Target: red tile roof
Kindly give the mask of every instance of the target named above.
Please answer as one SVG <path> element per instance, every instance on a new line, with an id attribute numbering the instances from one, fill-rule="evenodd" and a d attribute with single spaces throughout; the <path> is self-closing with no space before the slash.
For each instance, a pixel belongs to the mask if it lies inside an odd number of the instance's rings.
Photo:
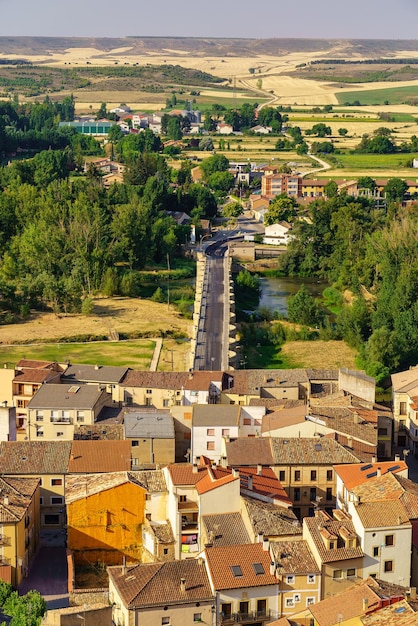
<path id="1" fill-rule="evenodd" d="M 128 440 L 80 440 L 72 442 L 70 458 L 68 468 L 68 473 L 95 473 L 110 472 L 129 471 L 131 468 L 131 442 Z"/>
<path id="2" fill-rule="evenodd" d="M 346 488 L 349 490 L 370 480 L 370 474 L 375 474 L 380 469 L 382 475 L 387 474 L 390 468 L 393 473 L 408 472 L 408 467 L 404 461 L 386 461 L 388 462 L 365 463 L 342 465 L 335 465 L 334 468 L 339 477 L 341 478 Z"/>
<path id="3" fill-rule="evenodd" d="M 270 574 L 270 567 L 271 559 L 269 550 L 264 550 L 262 544 L 258 543 L 256 544 L 249 544 L 229 546 L 223 546 L 207 548 L 205 552 L 214 587 L 217 591 L 221 590 L 272 585 L 278 585 L 278 581 L 274 575 Z M 256 570 L 253 566 L 260 563 L 263 573 L 257 574 Z M 236 572 L 241 575 L 235 575 L 232 568 L 237 566 L 241 569 Z"/>

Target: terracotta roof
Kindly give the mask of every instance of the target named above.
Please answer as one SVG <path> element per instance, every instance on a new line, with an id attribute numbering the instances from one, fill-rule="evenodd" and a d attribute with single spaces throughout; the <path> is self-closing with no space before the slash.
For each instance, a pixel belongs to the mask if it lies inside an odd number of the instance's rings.
<path id="1" fill-rule="evenodd" d="M 266 501 L 274 502 L 277 505 L 290 507 L 292 503 L 277 477 L 271 468 L 261 468 L 261 475 L 256 468 L 250 467 L 238 467 L 240 478 L 241 494 L 257 499 L 261 497 Z"/>
<path id="2" fill-rule="evenodd" d="M 411 383 L 415 383 L 418 388 L 418 367 L 415 367 L 408 370 L 401 372 L 396 373 L 391 375 L 392 386 L 394 392 L 398 392 L 402 391 L 405 387 L 409 387 Z"/>
<path id="3" fill-rule="evenodd" d="M 202 495 L 214 489 L 221 487 L 225 485 L 240 480 L 233 475 L 231 471 L 227 473 L 222 473 L 220 476 L 208 466 L 206 473 L 196 484 L 196 488 L 199 495 Z"/>
<path id="4" fill-rule="evenodd" d="M 387 606 L 369 615 L 364 616 L 361 619 L 363 626 L 415 626 L 418 622 L 418 615 L 411 607 L 406 600 L 402 600 L 389 606 Z"/>
<path id="5" fill-rule="evenodd" d="M 311 612 L 315 619 L 318 626 L 335 626 L 340 621 L 346 621 L 365 614 L 363 602 L 366 598 L 368 602 L 368 611 L 377 609 L 380 605 L 380 597 L 371 589 L 367 583 L 350 588 L 342 593 L 335 595 L 309 607 Z"/>
<path id="6" fill-rule="evenodd" d="M 216 591 L 222 590 L 273 585 L 278 585 L 278 581 L 274 575 L 270 574 L 270 565 L 271 559 L 269 550 L 264 550 L 261 543 L 249 544 L 207 548 L 205 551 L 213 585 Z M 260 572 L 265 572 L 257 574 L 257 568 L 253 567 L 258 564 L 261 564 Z M 239 568 L 233 574 L 235 566 Z"/>
<path id="7" fill-rule="evenodd" d="M 317 517 L 305 517 L 303 523 L 310 534 L 323 564 L 327 563 L 351 559 L 362 558 L 364 554 L 359 544 L 352 548 L 345 548 L 344 533 L 340 533 L 343 528 L 351 534 L 357 536 L 352 521 L 345 515 L 341 521 L 332 518 L 323 511 L 320 511 Z M 324 530 L 331 536 L 335 536 L 336 540 L 336 544 L 333 549 L 328 549 L 327 545 L 324 540 Z"/>
<path id="8" fill-rule="evenodd" d="M 129 478 L 133 480 L 140 485 L 150 493 L 161 493 L 167 491 L 167 486 L 164 473 L 162 470 L 154 469 L 156 470 L 150 470 L 132 471 L 128 473 Z"/>
<path id="9" fill-rule="evenodd" d="M 128 472 L 113 472 L 115 473 L 88 474 L 84 474 L 73 476 L 67 476 L 65 483 L 65 499 L 67 504 L 71 503 L 108 490 L 116 488 L 129 482 L 143 489 L 134 480 L 130 480 L 130 476 Z"/>
<path id="10" fill-rule="evenodd" d="M 74 381 L 87 382 L 118 383 L 129 369 L 128 367 L 120 367 L 96 365 L 70 364 L 63 375 L 63 381 L 68 382 Z"/>
<path id="11" fill-rule="evenodd" d="M 280 541 L 270 543 L 274 562 L 278 571 L 281 575 L 302 574 L 319 574 L 320 570 L 317 565 L 306 541 Z"/>
<path id="12" fill-rule="evenodd" d="M 25 474 L 35 475 L 54 474 L 65 474 L 68 470 L 68 466 L 72 443 L 71 441 L 21 441 L 17 442 L 0 442 L 0 465 L 2 473 L 7 475 L 14 474 L 20 475 Z"/>
<path id="13" fill-rule="evenodd" d="M 224 375 L 223 371 L 194 371 L 189 373 L 186 380 L 184 384 L 184 389 L 189 390 L 201 390 L 203 391 L 209 389 L 211 383 L 215 382 L 218 384 L 222 383 Z"/>
<path id="14" fill-rule="evenodd" d="M 24 368 L 41 369 L 45 369 L 50 368 L 58 364 L 54 362 L 37 360 L 21 359 L 16 363 L 16 368 Z"/>
<path id="15" fill-rule="evenodd" d="M 123 387 L 133 387 L 162 389 L 179 390 L 183 388 L 187 380 L 188 376 L 188 372 L 154 372 L 129 370 L 123 379 L 120 384 Z"/>
<path id="16" fill-rule="evenodd" d="M 270 466 L 275 464 L 271 444 L 271 439 L 266 437 L 253 438 L 241 437 L 232 442 L 226 442 L 226 453 L 229 465 L 234 466 L 256 465 L 259 464 L 266 466 Z"/>
<path id="17" fill-rule="evenodd" d="M 295 406 L 289 406 L 273 407 L 277 410 L 267 413 L 262 420 L 262 434 L 267 433 L 274 430 L 297 424 L 304 423 L 307 410 L 306 404 L 302 401 L 289 401 L 298 404 Z"/>
<path id="18" fill-rule="evenodd" d="M 32 497 L 40 483 L 40 480 L 36 478 L 12 478 L 0 477 L 0 491 L 1 495 L 0 502 L 0 523 L 15 523 L 20 521 L 24 516 L 31 502 Z"/>
<path id="19" fill-rule="evenodd" d="M 171 544 L 175 542 L 174 534 L 169 519 L 164 522 L 157 522 L 151 521 L 149 525 L 150 529 L 154 535 L 158 543 L 163 544 Z"/>
<path id="20" fill-rule="evenodd" d="M 42 383 L 51 379 L 58 378 L 58 379 L 62 376 L 62 372 L 58 372 L 48 369 L 36 369 L 26 368 L 17 371 L 13 382 L 20 383 Z"/>
<path id="21" fill-rule="evenodd" d="M 373 424 L 364 421 L 364 416 L 360 416 L 358 412 L 359 422 L 356 422 L 352 411 L 347 407 L 322 406 L 320 407 L 311 407 L 309 415 L 316 419 L 321 421 L 326 427 L 331 428 L 337 432 L 343 433 L 373 445 L 377 445 L 378 438 L 377 423 L 377 417 Z"/>
<path id="22" fill-rule="evenodd" d="M 268 503 L 251 498 L 245 497 L 243 499 L 255 535 L 262 534 L 269 537 L 274 537 L 292 535 L 302 535 L 302 526 L 293 512 L 289 509 L 285 509 L 274 504 Z"/>
<path id="23" fill-rule="evenodd" d="M 228 513 L 224 514 L 214 514 L 201 516 L 206 532 L 207 542 L 214 546 L 220 546 L 246 544 L 252 543 L 251 541 L 240 513 Z"/>
<path id="24" fill-rule="evenodd" d="M 364 528 L 385 528 L 391 526 L 395 527 L 403 525 L 410 526 L 410 522 L 404 506 L 400 501 L 394 500 L 382 501 L 362 502 L 355 508 L 358 515 Z"/>
<path id="25" fill-rule="evenodd" d="M 355 487 L 371 480 L 376 474 L 379 467 L 382 475 L 383 475 L 389 472 L 390 469 L 392 473 L 404 472 L 408 472 L 408 465 L 403 461 L 386 461 L 388 462 L 365 463 L 355 464 L 335 465 L 334 467 L 335 471 L 342 480 L 346 489 L 350 491 Z"/>
<path id="26" fill-rule="evenodd" d="M 172 481 L 174 485 L 194 485 L 206 475 L 207 470 L 206 466 L 201 466 L 197 468 L 198 472 L 194 472 L 192 464 L 184 463 L 179 463 L 177 464 L 173 464 L 168 466 L 168 470 L 170 474 Z"/>
<path id="27" fill-rule="evenodd" d="M 271 438 L 274 461 L 274 465 L 333 465 L 336 463 L 353 463 L 358 462 L 358 458 L 334 440 L 323 437 L 321 439 L 315 438 Z"/>
<path id="28" fill-rule="evenodd" d="M 214 600 L 204 562 L 198 559 L 189 559 L 180 561 L 171 561 L 164 563 L 141 564 L 127 569 L 126 574 L 121 566 L 108 568 L 109 575 L 113 582 L 125 606 L 131 609 L 158 606 L 183 604 Z M 180 582 L 181 578 L 185 579 L 185 591 L 181 591 Z"/>
<path id="29" fill-rule="evenodd" d="M 97 473 L 108 472 L 129 471 L 131 467 L 131 442 L 127 440 L 120 441 L 116 440 L 112 441 L 93 441 L 83 440 L 83 441 L 72 441 L 71 453 L 68 465 L 68 473 Z"/>

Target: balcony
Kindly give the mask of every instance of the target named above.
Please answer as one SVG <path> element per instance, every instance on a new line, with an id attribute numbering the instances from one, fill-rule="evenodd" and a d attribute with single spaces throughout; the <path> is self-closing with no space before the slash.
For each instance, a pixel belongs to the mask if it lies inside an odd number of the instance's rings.
<path id="1" fill-rule="evenodd" d="M 51 423 L 66 424 L 72 424 L 73 422 L 73 418 L 69 417 L 59 416 L 52 416 L 50 417 L 50 421 Z"/>
<path id="2" fill-rule="evenodd" d="M 264 611 L 254 611 L 246 613 L 243 612 L 233 613 L 226 615 L 221 613 L 221 617 L 220 622 L 221 626 L 225 625 L 240 624 L 251 623 L 251 622 L 267 620 L 273 618 L 277 618 L 276 611 L 266 610 Z"/>

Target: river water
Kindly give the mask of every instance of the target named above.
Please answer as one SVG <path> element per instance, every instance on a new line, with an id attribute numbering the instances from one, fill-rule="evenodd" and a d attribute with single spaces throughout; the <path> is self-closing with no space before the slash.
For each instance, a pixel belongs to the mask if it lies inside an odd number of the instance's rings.
<path id="1" fill-rule="evenodd" d="M 320 281 L 310 278 L 288 277 L 260 277 L 261 296 L 259 303 L 259 307 L 266 307 L 273 311 L 276 311 L 283 316 L 287 316 L 287 297 L 296 293 L 300 288 L 303 283 L 308 291 L 314 297 L 321 296 L 324 289 L 329 285 L 324 281 Z"/>

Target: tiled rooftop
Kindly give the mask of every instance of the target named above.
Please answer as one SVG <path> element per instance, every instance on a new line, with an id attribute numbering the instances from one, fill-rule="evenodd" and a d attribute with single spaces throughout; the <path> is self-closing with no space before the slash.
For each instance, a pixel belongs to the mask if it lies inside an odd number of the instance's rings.
<path id="1" fill-rule="evenodd" d="M 0 491 L 1 495 L 0 502 L 0 523 L 6 524 L 19 522 L 24 516 L 31 502 L 31 499 L 40 481 L 36 478 L 12 478 L 0 477 Z"/>
<path id="2" fill-rule="evenodd" d="M 252 524 L 255 535 L 262 534 L 268 537 L 293 536 L 302 534 L 302 528 L 300 523 L 293 512 L 289 509 L 285 509 L 276 505 L 263 502 L 252 498 L 244 497 L 243 500 L 247 510 L 250 521 Z"/>
<path id="3" fill-rule="evenodd" d="M 340 621 L 344 622 L 365 614 L 363 602 L 367 599 L 368 607 L 368 611 L 377 609 L 380 605 L 380 597 L 369 587 L 367 583 L 362 584 L 348 589 L 345 592 L 335 595 L 309 607 L 312 614 L 318 626 L 335 626 Z"/>
<path id="4" fill-rule="evenodd" d="M 131 481 L 128 472 L 113 472 L 115 473 L 85 474 L 71 476 L 67 476 L 65 483 L 65 495 L 66 503 L 68 504 L 87 497 L 112 489 Z M 137 484 L 137 483 L 131 480 L 132 484 Z"/>
<path id="5" fill-rule="evenodd" d="M 72 442 L 71 453 L 68 465 L 68 473 L 97 473 L 110 472 L 129 471 L 131 467 L 131 442 L 127 440 L 118 440 L 110 441 L 100 440 L 96 441 L 81 440 Z"/>
<path id="6" fill-rule="evenodd" d="M 281 575 L 315 574 L 319 574 L 320 571 L 314 559 L 306 541 L 281 541 L 277 542 L 272 542 L 270 545 L 276 567 Z"/>
<path id="7" fill-rule="evenodd" d="M 204 427 L 209 426 L 213 427 L 218 426 L 226 427 L 231 426 L 238 426 L 241 412 L 241 407 L 238 405 L 216 404 L 210 404 L 206 405 L 193 405 L 193 427 Z"/>
<path id="8" fill-rule="evenodd" d="M 403 461 L 387 461 L 385 462 L 368 463 L 337 465 L 334 466 L 335 471 L 343 482 L 347 490 L 351 490 L 355 487 L 364 483 L 368 483 L 375 476 L 379 467 L 382 475 L 386 474 L 390 469 L 392 473 L 404 472 L 408 472 L 408 465 Z"/>
<path id="9" fill-rule="evenodd" d="M 358 458 L 335 441 L 326 437 L 318 438 L 296 438 L 272 438 L 272 446 L 275 465 L 333 465 L 336 463 L 353 463 L 358 462 Z"/>
<path id="10" fill-rule="evenodd" d="M 56 378 L 58 382 L 62 373 L 47 369 L 39 369 L 26 368 L 17 371 L 13 382 L 18 383 L 43 383 L 47 381 Z"/>
<path id="11" fill-rule="evenodd" d="M 256 465 L 259 464 L 266 466 L 270 466 L 275 464 L 271 445 L 271 439 L 266 437 L 253 438 L 241 437 L 232 442 L 226 442 L 226 453 L 229 465 L 234 466 Z"/>
<path id="12" fill-rule="evenodd" d="M 378 528 L 395 527 L 403 525 L 410 526 L 410 522 L 404 506 L 399 500 L 382 500 L 380 501 L 364 502 L 360 502 L 356 508 L 356 511 L 361 521 L 364 528 Z"/>
<path id="13" fill-rule="evenodd" d="M 229 513 L 225 514 L 214 514 L 202 516 L 202 520 L 206 531 L 207 542 L 214 546 L 220 546 L 246 544 L 251 543 L 250 538 L 246 529 L 240 513 Z"/>
<path id="14" fill-rule="evenodd" d="M 261 543 L 249 544 L 207 548 L 205 552 L 214 587 L 216 591 L 231 589 L 272 585 L 277 585 L 278 581 L 274 575 L 270 574 L 270 562 L 271 562 L 269 550 L 264 550 Z M 256 564 L 261 564 L 260 573 L 257 574 Z"/>
<path id="15" fill-rule="evenodd" d="M 179 390 L 183 388 L 186 383 L 188 376 L 188 372 L 159 372 L 141 371 L 129 370 L 122 380 L 120 384 L 123 387 L 131 387 Z"/>
<path id="16" fill-rule="evenodd" d="M 23 475 L 65 474 L 68 470 L 68 466 L 72 445 L 72 441 L 64 441 L 60 442 L 54 441 L 15 441 L 13 442 L 0 442 L 0 467 L 3 474 L 8 475 L 12 474 Z"/>
<path id="17" fill-rule="evenodd" d="M 405 599 L 383 608 L 378 611 L 362 617 L 362 622 L 363 626 L 416 626 L 418 623 L 418 615 L 411 607 Z"/>
<path id="18" fill-rule="evenodd" d="M 344 536 L 347 530 L 351 535 L 356 536 L 354 525 L 348 517 L 339 521 L 332 518 L 321 510 L 317 516 L 313 517 L 305 517 L 303 522 L 310 534 L 323 563 L 337 562 L 338 561 L 358 558 L 362 558 L 364 554 L 359 544 L 355 547 L 345 547 Z M 329 550 L 324 539 L 325 535 L 336 538 L 336 546 Z M 341 529 L 345 529 L 342 534 Z"/>
<path id="19" fill-rule="evenodd" d="M 118 591 L 125 605 L 131 609 L 158 606 L 192 603 L 207 601 L 212 601 L 213 597 L 205 565 L 202 559 L 189 559 L 185 560 L 162 563 L 141 564 L 128 568 L 124 574 L 124 568 L 119 566 L 108 568 L 109 575 Z M 185 591 L 181 590 L 180 581 L 183 577 L 185 581 Z"/>
<path id="20" fill-rule="evenodd" d="M 164 522 L 150 522 L 149 527 L 153 533 L 158 543 L 163 544 L 171 544 L 175 542 L 174 534 L 169 519 Z"/>

